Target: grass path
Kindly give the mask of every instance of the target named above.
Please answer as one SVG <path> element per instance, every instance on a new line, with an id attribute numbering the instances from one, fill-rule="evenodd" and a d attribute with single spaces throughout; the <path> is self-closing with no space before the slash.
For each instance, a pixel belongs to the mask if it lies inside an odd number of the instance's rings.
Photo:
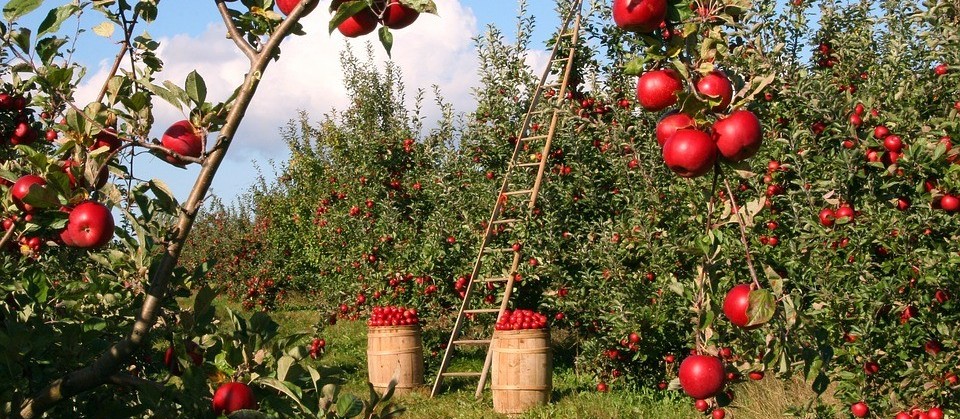
<path id="1" fill-rule="evenodd" d="M 667 392 L 652 390 L 630 391 L 619 389 L 614 385 L 610 393 L 601 394 L 594 390 L 595 383 L 592 377 L 578 375 L 568 366 L 558 365 L 554 371 L 554 390 L 551 404 L 526 413 L 520 418 L 585 419 L 641 418 L 667 419 L 710 418 L 692 408 L 692 400 L 678 392 Z M 474 399 L 475 380 L 452 382 L 449 389 L 437 398 L 430 398 L 428 387 L 411 394 L 397 397 L 396 401 L 407 409 L 402 418 L 421 419 L 466 418 L 507 418 L 493 412 L 491 394 L 488 389 L 481 400 Z M 784 412 L 792 405 L 800 405 L 813 394 L 802 384 L 768 378 L 762 381 L 738 384 L 733 387 L 737 398 L 727 409 L 726 418 L 767 419 L 785 417 Z M 341 321 L 323 330 L 323 336 L 327 342 L 327 351 L 323 358 L 325 365 L 343 370 L 347 381 L 343 390 L 359 395 L 366 394 L 367 369 L 366 364 L 366 325 L 361 321 Z M 304 331 L 317 322 L 316 313 L 309 310 L 279 311 L 275 316 L 283 332 Z M 473 362 L 480 362 L 479 357 L 452 370 L 480 369 Z"/>

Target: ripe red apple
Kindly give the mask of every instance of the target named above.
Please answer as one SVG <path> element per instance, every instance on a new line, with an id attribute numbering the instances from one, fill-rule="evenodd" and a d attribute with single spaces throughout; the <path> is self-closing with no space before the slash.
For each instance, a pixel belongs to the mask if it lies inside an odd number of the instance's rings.
<path id="1" fill-rule="evenodd" d="M 751 157 L 757 153 L 761 144 L 762 136 L 762 128 L 758 119 L 752 112 L 745 110 L 738 110 L 728 116 L 717 121 L 712 127 L 714 140 L 722 157 L 733 162 L 738 162 Z"/>
<path id="2" fill-rule="evenodd" d="M 215 415 L 228 415 L 234 411 L 246 409 L 257 409 L 258 406 L 253 393 L 251 389 L 245 384 L 237 382 L 228 382 L 220 386 L 214 394 L 212 404 Z"/>
<path id="3" fill-rule="evenodd" d="M 714 419 L 724 419 L 725 417 L 725 411 L 723 408 L 719 408 L 714 410 L 711 414 L 713 418 Z"/>
<path id="4" fill-rule="evenodd" d="M 609 388 L 607 384 L 605 382 L 601 381 L 596 386 L 596 390 L 599 392 L 608 392 Z"/>
<path id="5" fill-rule="evenodd" d="M 862 418 L 866 417 L 869 413 L 869 408 L 865 402 L 861 401 L 856 403 L 851 406 L 851 412 L 854 416 L 858 418 Z"/>
<path id="6" fill-rule="evenodd" d="M 400 0 L 390 0 L 383 13 L 382 20 L 383 25 L 391 29 L 401 29 L 410 25 L 416 21 L 420 13 L 412 8 L 402 4 Z"/>
<path id="7" fill-rule="evenodd" d="M 696 400 L 694 405 L 695 409 L 701 412 L 706 412 L 708 408 L 709 410 L 709 405 L 706 400 L 701 399 L 697 399 L 699 400 Z"/>
<path id="8" fill-rule="evenodd" d="M 893 152 L 899 153 L 903 148 L 903 143 L 901 137 L 894 135 L 889 135 L 884 138 L 883 145 L 888 151 Z"/>
<path id="9" fill-rule="evenodd" d="M 879 125 L 875 127 L 873 135 L 875 139 L 882 139 L 889 135 L 890 133 L 889 129 L 885 126 L 883 125 Z"/>
<path id="10" fill-rule="evenodd" d="M 337 28 L 344 36 L 353 38 L 365 35 L 371 33 L 376 29 L 378 22 L 378 17 L 370 8 L 366 8 L 343 21 Z M 339 0 L 334 0 L 331 4 L 330 8 L 331 12 L 335 11 L 345 1 Z"/>
<path id="11" fill-rule="evenodd" d="M 707 173 L 713 168 L 717 157 L 717 147 L 710 135 L 702 131 L 694 129 L 681 129 L 669 138 L 663 146 L 662 153 L 664 161 L 669 168 L 680 176 L 690 178 L 697 177 Z"/>
<path id="12" fill-rule="evenodd" d="M 696 122 L 692 117 L 686 114 L 677 112 L 668 114 L 661 118 L 656 127 L 656 137 L 658 144 L 662 147 L 670 137 L 680 129 L 696 128 Z"/>
<path id="13" fill-rule="evenodd" d="M 706 96 L 712 99 L 720 98 L 720 103 L 712 108 L 712 110 L 718 112 L 727 108 L 732 100 L 733 92 L 733 87 L 728 77 L 721 70 L 714 70 L 700 78 L 696 84 L 697 91 L 702 95 Z"/>
<path id="14" fill-rule="evenodd" d="M 764 379 L 765 373 L 761 371 L 752 371 L 748 373 L 748 377 L 752 380 L 757 381 Z"/>
<path id="15" fill-rule="evenodd" d="M 750 300 L 751 284 L 741 284 L 735 286 L 729 291 L 724 299 L 723 306 L 723 310 L 724 314 L 732 324 L 740 327 L 747 328 L 749 324 L 749 317 L 748 313 Z M 750 326 L 755 327 L 760 325 Z"/>
<path id="16" fill-rule="evenodd" d="M 667 11 L 667 0 L 614 0 L 612 7 L 613 18 L 618 27 L 627 31 L 647 33 L 655 30 L 664 22 Z"/>
<path id="17" fill-rule="evenodd" d="M 35 208 L 31 205 L 24 202 L 23 200 L 28 194 L 33 186 L 43 187 L 46 185 L 46 181 L 38 175 L 25 175 L 18 179 L 11 188 L 11 194 L 16 207 L 25 212 L 32 212 Z"/>
<path id="18" fill-rule="evenodd" d="M 299 4 L 301 0 L 276 0 L 276 4 L 281 12 L 285 15 L 290 15 L 295 7 Z M 320 0 L 317 0 L 310 4 L 301 16 L 305 16 L 312 12 L 316 7 Z M 308 2 L 311 0 L 303 0 L 302 1 Z"/>
<path id="19" fill-rule="evenodd" d="M 702 355 L 691 355 L 685 359 L 681 364 L 678 373 L 681 386 L 687 395 L 696 399 L 705 399 L 713 397 L 721 391 L 725 382 L 725 376 L 723 364 L 718 358 L 712 356 Z"/>
<path id="20" fill-rule="evenodd" d="M 842 220 L 846 219 L 848 222 L 852 222 L 854 220 L 856 212 L 853 208 L 846 204 L 839 207 L 835 212 L 836 220 Z"/>
<path id="21" fill-rule="evenodd" d="M 960 199 L 956 196 L 947 194 L 942 197 L 940 201 L 940 205 L 942 209 L 948 212 L 955 212 L 960 210 Z"/>
<path id="22" fill-rule="evenodd" d="M 113 238 L 115 226 L 113 216 L 109 209 L 101 203 L 93 201 L 85 201 L 70 211 L 67 226 L 69 237 L 76 247 L 83 248 L 98 248 L 108 243 Z"/>
<path id="23" fill-rule="evenodd" d="M 947 65 L 945 63 L 941 63 L 936 66 L 935 65 L 934 71 L 937 76 L 943 76 L 947 74 L 949 69 Z"/>
<path id="24" fill-rule="evenodd" d="M 107 147 L 111 153 L 112 152 L 118 149 L 122 146 L 122 142 L 118 137 L 115 129 L 107 127 L 94 136 L 94 143 L 88 148 L 91 150 L 95 150 L 103 147 Z"/>
<path id="25" fill-rule="evenodd" d="M 867 361 L 869 362 L 865 362 L 863 368 L 866 375 L 871 375 L 875 374 L 879 372 L 880 367 L 878 363 L 871 361 Z"/>
<path id="26" fill-rule="evenodd" d="M 193 157 L 195 158 L 200 157 L 203 151 L 201 138 L 195 127 L 187 120 L 181 120 L 170 126 L 164 133 L 161 140 L 162 145 L 182 156 Z M 176 165 L 182 165 L 188 163 L 170 155 L 165 158 L 170 163 Z"/>
<path id="27" fill-rule="evenodd" d="M 829 208 L 825 208 L 820 211 L 818 215 L 820 224 L 825 227 L 830 227 L 834 225 L 836 217 L 835 211 Z"/>
<path id="28" fill-rule="evenodd" d="M 926 414 L 929 419 L 944 419 L 944 413 L 942 409 L 938 407 L 931 407 L 931 408 L 927 410 Z"/>
<path id="29" fill-rule="evenodd" d="M 639 77 L 637 87 L 637 98 L 642 107 L 648 111 L 660 111 L 676 103 L 678 99 L 677 93 L 683 89 L 683 83 L 678 73 L 672 69 L 665 69 L 648 71 Z"/>

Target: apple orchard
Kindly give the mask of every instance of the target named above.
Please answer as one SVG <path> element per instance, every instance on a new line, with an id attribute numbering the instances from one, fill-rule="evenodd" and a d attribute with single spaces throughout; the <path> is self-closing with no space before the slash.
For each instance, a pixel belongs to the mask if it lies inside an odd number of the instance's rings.
<path id="1" fill-rule="evenodd" d="M 111 0 L 88 3 L 12 0 L 3 5 L 0 102 L 0 184 L 4 235 L 0 247 L 4 298 L 0 306 L 0 417 L 76 417 L 111 411 L 122 417 L 215 417 L 241 410 L 257 417 L 392 417 L 395 406 L 375 396 L 365 402 L 334 390 L 337 379 L 323 367 L 324 327 L 339 320 L 422 325 L 428 377 L 436 370 L 468 281 L 470 268 L 542 70 L 526 65 L 535 17 L 521 13 L 513 36 L 491 27 L 474 41 L 479 64 L 473 107 L 460 116 L 438 91 L 406 100 L 400 69 L 346 52 L 340 59 L 351 106 L 313 121 L 306 112 L 277 132 L 291 153 L 272 179 L 262 179 L 232 204 L 206 195 L 265 71 L 284 62 L 280 49 L 286 36 L 329 30 L 332 36 L 366 37 L 394 49 L 392 33 L 437 10 L 430 0 L 367 1 L 219 0 L 191 6 L 217 8 L 226 33 L 251 66 L 231 97 L 209 98 L 201 73 L 172 81 L 154 79 L 163 65 L 145 28 L 176 13 L 153 1 Z M 937 418 L 960 413 L 960 273 L 960 150 L 952 147 L 960 135 L 960 4 L 947 0 L 866 2 L 739 0 L 600 0 L 584 2 L 582 36 L 548 165 L 547 179 L 528 220 L 509 234 L 494 229 L 498 246 L 523 255 L 508 315 L 495 324 L 498 330 L 549 327 L 580 373 L 592 377 L 598 391 L 681 391 L 696 409 L 722 419 L 734 398 L 734 384 L 768 376 L 797 381 L 837 403 L 808 403 L 789 413 L 811 416 Z M 86 70 L 70 59 L 75 30 L 81 13 L 96 14 L 123 34 L 113 71 L 92 103 L 78 103 L 75 94 Z M 202 167 L 187 200 L 179 203 L 162 181 L 141 179 L 135 165 L 148 152 L 161 164 Z M 321 322 L 282 334 L 274 317 L 293 305 L 310 307 Z M 328 28 L 303 27 L 298 20 L 318 7 L 329 7 L 333 16 Z M 163 101 L 183 111 L 182 121 L 154 121 L 153 106 Z M 433 126 L 423 127 L 423 103 L 429 99 L 439 104 L 443 114 Z M 488 283 L 480 292 L 492 308 L 504 285 Z M 46 16 L 35 29 L 20 25 L 27 14 Z M 506 212 L 522 213 L 521 203 L 506 202 Z M 530 131 L 545 130 L 548 122 L 533 120 Z M 537 150 L 529 149 L 523 158 L 539 162 Z"/>

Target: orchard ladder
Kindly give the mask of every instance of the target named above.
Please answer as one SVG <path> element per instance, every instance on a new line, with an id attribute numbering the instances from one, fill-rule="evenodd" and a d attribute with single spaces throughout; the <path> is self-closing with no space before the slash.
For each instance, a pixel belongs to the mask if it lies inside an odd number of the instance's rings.
<path id="1" fill-rule="evenodd" d="M 445 377 L 479 377 L 475 396 L 479 398 L 484 390 L 492 359 L 491 345 L 493 331 L 489 331 L 487 339 L 461 339 L 466 317 L 495 314 L 497 320 L 508 307 L 521 258 L 521 251 L 513 247 L 491 248 L 493 239 L 503 228 L 516 225 L 530 216 L 534 209 L 544 176 L 553 140 L 560 124 L 561 108 L 573 69 L 576 49 L 579 38 L 582 0 L 573 0 L 570 10 L 564 20 L 554 44 L 547 67 L 543 73 L 517 136 L 514 150 L 481 242 L 454 327 L 447 344 L 437 376 L 432 388 L 431 398 L 438 394 Z M 481 371 L 448 372 L 453 354 L 460 345 L 487 346 L 486 357 Z M 489 285 L 487 283 L 504 283 L 503 292 L 498 308 L 472 308 L 472 299 L 477 297 L 476 287 Z M 512 254 L 512 261 L 502 274 L 483 275 L 484 260 L 494 255 Z M 506 203 L 515 198 L 527 198 L 527 208 L 522 216 L 511 218 L 504 215 Z M 521 162 L 523 151 L 542 141 L 542 148 L 531 161 Z M 534 167 L 536 171 L 532 186 L 517 187 L 513 179 L 521 174 L 531 177 Z M 538 116 L 549 122 L 546 134 L 541 134 L 540 125 L 533 122 Z M 562 77 L 553 81 L 550 77 L 553 67 L 563 65 Z"/>

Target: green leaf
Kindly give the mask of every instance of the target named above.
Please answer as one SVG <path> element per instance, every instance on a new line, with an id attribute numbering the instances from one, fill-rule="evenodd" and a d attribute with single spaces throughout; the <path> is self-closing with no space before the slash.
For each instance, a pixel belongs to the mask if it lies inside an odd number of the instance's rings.
<path id="1" fill-rule="evenodd" d="M 66 39 L 54 37 L 48 37 L 39 41 L 36 46 L 36 51 L 40 58 L 41 62 L 45 65 L 49 65 L 59 52 L 60 47 L 67 43 Z"/>
<path id="2" fill-rule="evenodd" d="M 205 83 L 202 77 L 195 70 L 188 74 L 185 83 L 185 88 L 187 96 L 198 106 L 202 105 L 206 99 L 207 89 Z"/>
<path id="3" fill-rule="evenodd" d="M 818 374 L 811 387 L 817 394 L 823 394 L 827 389 L 830 383 L 830 379 L 822 372 Z"/>
<path id="4" fill-rule="evenodd" d="M 391 51 L 393 43 L 393 36 L 388 27 L 383 26 L 379 29 L 378 33 L 380 41 L 388 55 L 391 56 Z"/>
<path id="5" fill-rule="evenodd" d="M 338 399 L 336 405 L 336 410 L 338 415 L 345 418 L 351 418 L 360 414 L 363 410 L 362 402 L 354 396 L 350 394 L 345 394 Z"/>
<path id="6" fill-rule="evenodd" d="M 172 192 L 164 182 L 158 179 L 154 179 L 149 182 L 151 190 L 157 198 L 160 207 L 172 212 L 178 204 Z"/>
<path id="7" fill-rule="evenodd" d="M 624 73 L 628 75 L 636 76 L 640 75 L 643 71 L 643 66 L 647 59 L 640 57 L 634 59 L 627 63 L 624 69 Z"/>
<path id="8" fill-rule="evenodd" d="M 413 9 L 421 13 L 437 14 L 437 8 L 433 0 L 402 0 L 400 3 Z"/>
<path id="9" fill-rule="evenodd" d="M 97 25 L 92 28 L 93 32 L 98 35 L 103 37 L 108 38 L 112 37 L 115 29 L 115 25 L 111 22 L 105 21 Z"/>
<path id="10" fill-rule="evenodd" d="M 25 53 L 29 53 L 31 49 L 31 30 L 23 28 L 13 34 L 13 39 L 16 45 Z"/>
<path id="11" fill-rule="evenodd" d="M 204 286 L 198 291 L 193 303 L 193 312 L 198 315 L 205 312 L 210 308 L 212 301 L 216 298 L 217 294 L 215 291 L 208 286 Z"/>
<path id="12" fill-rule="evenodd" d="M 3 8 L 4 17 L 8 21 L 13 21 L 31 12 L 39 7 L 43 2 L 43 0 L 10 0 Z"/>
<path id="13" fill-rule="evenodd" d="M 771 292 L 765 289 L 760 289 L 751 291 L 749 297 L 750 300 L 747 314 L 750 320 L 747 326 L 752 326 L 764 324 L 770 321 L 775 312 L 775 300 Z"/>
<path id="14" fill-rule="evenodd" d="M 330 34 L 341 24 L 349 18 L 367 8 L 369 7 L 365 1 L 348 1 L 350 2 L 343 3 L 338 7 L 335 14 L 331 20 L 328 28 Z"/>
<path id="15" fill-rule="evenodd" d="M 40 25 L 37 31 L 37 37 L 41 37 L 49 33 L 53 33 L 58 31 L 63 22 L 68 18 L 80 11 L 80 9 L 77 5 L 69 4 L 51 10 Z"/>
<path id="16" fill-rule="evenodd" d="M 277 378 L 282 381 L 285 380 L 291 366 L 295 363 L 295 359 L 292 356 L 284 355 L 278 360 L 277 365 Z"/>
<path id="17" fill-rule="evenodd" d="M 299 392 L 295 392 L 288 386 L 295 386 L 291 383 L 283 382 L 274 378 L 264 377 L 260 377 L 255 381 L 261 384 L 270 387 L 279 391 L 287 396 L 295 402 L 305 410 L 310 411 L 307 407 L 303 405 L 301 397 L 296 394 Z"/>

